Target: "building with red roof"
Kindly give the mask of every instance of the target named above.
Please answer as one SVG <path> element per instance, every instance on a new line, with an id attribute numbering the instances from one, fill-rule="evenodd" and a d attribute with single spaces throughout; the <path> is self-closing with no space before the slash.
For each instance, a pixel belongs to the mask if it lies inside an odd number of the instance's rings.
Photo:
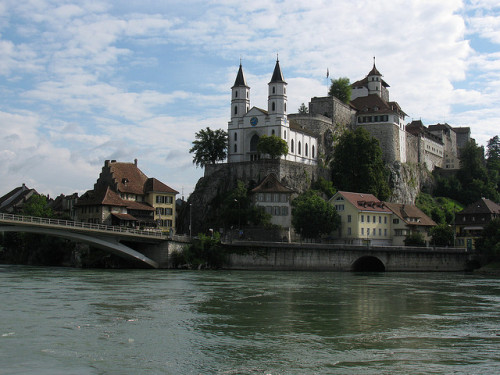
<path id="1" fill-rule="evenodd" d="M 77 220 L 86 222 L 113 225 L 154 227 L 169 231 L 175 228 L 175 198 L 178 192 L 155 178 L 149 178 L 137 167 L 137 159 L 132 163 L 128 163 L 106 160 L 99 177 L 92 190 L 87 191 L 80 197 L 75 205 L 75 209 Z"/>

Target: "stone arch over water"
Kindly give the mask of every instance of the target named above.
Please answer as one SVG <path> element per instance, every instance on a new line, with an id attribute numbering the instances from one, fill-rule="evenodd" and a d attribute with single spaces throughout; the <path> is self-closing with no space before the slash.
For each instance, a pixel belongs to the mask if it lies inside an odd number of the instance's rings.
<path id="1" fill-rule="evenodd" d="M 374 256 L 362 256 L 355 261 L 352 266 L 352 272 L 385 272 L 385 266 L 382 261 L 378 258 Z"/>

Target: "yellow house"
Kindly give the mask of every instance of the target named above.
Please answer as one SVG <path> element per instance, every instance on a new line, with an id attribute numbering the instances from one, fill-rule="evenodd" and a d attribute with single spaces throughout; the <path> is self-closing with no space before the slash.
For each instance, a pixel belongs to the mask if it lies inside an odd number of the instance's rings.
<path id="1" fill-rule="evenodd" d="M 178 192 L 154 178 L 150 178 L 146 181 L 145 188 L 145 202 L 155 208 L 154 219 L 158 227 L 165 231 L 169 231 L 175 228 L 175 206 L 176 195 Z"/>
<path id="2" fill-rule="evenodd" d="M 386 205 L 371 194 L 338 191 L 329 201 L 336 209 L 341 219 L 341 225 L 334 237 L 338 243 L 353 244 L 388 245 L 392 245 L 391 226 L 392 211 Z"/>

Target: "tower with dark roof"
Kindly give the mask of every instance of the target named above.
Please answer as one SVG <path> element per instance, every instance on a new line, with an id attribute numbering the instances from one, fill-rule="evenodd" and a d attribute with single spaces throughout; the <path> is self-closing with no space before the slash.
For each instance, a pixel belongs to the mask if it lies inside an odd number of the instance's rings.
<path id="1" fill-rule="evenodd" d="M 247 84 L 245 79 L 241 62 L 240 63 L 239 68 L 235 82 L 232 88 L 231 111 L 231 118 L 240 118 L 244 116 L 248 111 L 250 107 L 250 88 Z"/>
<path id="2" fill-rule="evenodd" d="M 287 99 L 286 88 L 287 84 L 284 80 L 282 72 L 279 64 L 279 60 L 277 59 L 273 74 L 271 80 L 268 85 L 268 110 L 269 114 L 274 114 L 284 116 L 282 115 L 286 115 L 286 111 Z"/>

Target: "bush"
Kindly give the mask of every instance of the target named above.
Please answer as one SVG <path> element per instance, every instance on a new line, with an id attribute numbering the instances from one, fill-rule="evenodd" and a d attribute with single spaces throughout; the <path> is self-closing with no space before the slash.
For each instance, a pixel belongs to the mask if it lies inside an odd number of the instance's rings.
<path id="1" fill-rule="evenodd" d="M 419 232 L 413 232 L 409 234 L 405 238 L 404 242 L 405 246 L 417 246 L 422 247 L 426 246 L 426 243 L 423 234 Z"/>

